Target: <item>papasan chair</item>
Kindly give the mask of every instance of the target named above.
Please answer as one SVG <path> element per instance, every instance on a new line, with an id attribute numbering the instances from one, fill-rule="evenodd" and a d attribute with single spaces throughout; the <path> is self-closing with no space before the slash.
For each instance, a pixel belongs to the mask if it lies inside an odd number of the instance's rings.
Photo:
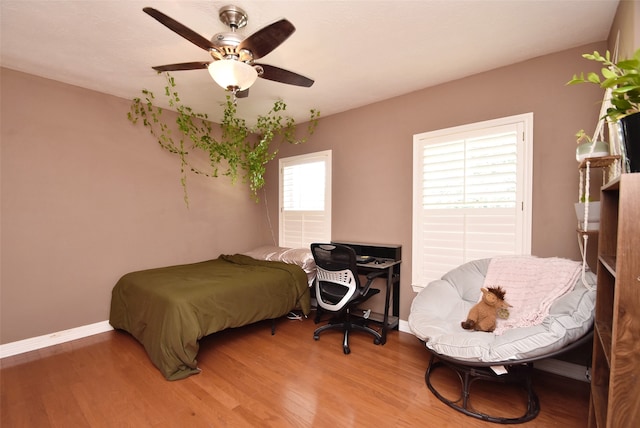
<path id="1" fill-rule="evenodd" d="M 532 256 L 503 256 L 468 262 L 450 271 L 441 278 L 428 284 L 413 300 L 408 321 L 411 332 L 426 345 L 432 356 L 425 375 L 426 385 L 436 397 L 451 407 L 469 416 L 496 423 L 521 423 L 535 418 L 541 409 L 532 384 L 533 364 L 536 360 L 552 357 L 588 342 L 593 334 L 596 275 L 584 269 L 582 263 L 560 258 L 540 258 Z M 526 395 L 526 412 L 518 417 L 491 415 L 475 410 L 470 402 L 471 386 L 478 380 L 512 384 L 522 387 Z M 498 319 L 495 332 L 465 330 L 461 326 L 471 307 L 479 301 L 482 287 L 501 286 L 506 292 L 505 300 L 512 305 L 507 319 Z M 461 384 L 460 395 L 450 399 L 433 385 L 432 376 L 436 369 L 446 367 L 455 372 Z"/>

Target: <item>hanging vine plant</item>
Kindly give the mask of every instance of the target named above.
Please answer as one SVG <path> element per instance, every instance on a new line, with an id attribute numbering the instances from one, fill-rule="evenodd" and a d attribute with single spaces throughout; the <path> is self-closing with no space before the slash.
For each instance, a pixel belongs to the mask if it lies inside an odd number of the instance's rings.
<path id="1" fill-rule="evenodd" d="M 210 122 L 207 115 L 195 112 L 189 107 L 182 104 L 176 88 L 175 80 L 169 73 L 165 73 L 167 81 L 164 94 L 168 99 L 168 105 L 178 113 L 174 121 L 180 134 L 174 138 L 173 133 L 174 125 L 164 120 L 163 109 L 154 105 L 155 95 L 149 90 L 142 90 L 143 98 L 134 98 L 127 118 L 135 124 L 140 121 L 157 140 L 159 146 L 180 158 L 181 182 L 183 188 L 185 202 L 188 206 L 187 179 L 189 172 L 210 177 L 216 177 L 220 174 L 228 176 L 234 184 L 240 175 L 243 182 L 247 182 L 254 198 L 258 202 L 258 192 L 265 184 L 264 176 L 266 169 L 266 164 L 276 156 L 280 143 L 285 142 L 292 144 L 304 143 L 314 132 L 321 112 L 314 109 L 310 110 L 310 118 L 304 138 L 296 138 L 295 119 L 284 115 L 287 106 L 283 100 L 277 100 L 267 115 L 258 115 L 255 126 L 249 127 L 244 119 L 237 116 L 236 104 L 231 96 L 227 96 L 222 120 L 220 124 L 221 138 L 215 138 L 213 132 L 215 124 Z M 207 172 L 189 162 L 190 150 L 199 149 L 207 154 L 210 168 Z"/>

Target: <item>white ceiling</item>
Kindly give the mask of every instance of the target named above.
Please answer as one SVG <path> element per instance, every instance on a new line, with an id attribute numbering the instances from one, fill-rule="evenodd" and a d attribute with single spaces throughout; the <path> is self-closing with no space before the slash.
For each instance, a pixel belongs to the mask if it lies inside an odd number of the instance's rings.
<path id="1" fill-rule="evenodd" d="M 240 31 L 247 36 L 280 18 L 286 18 L 296 26 L 296 32 L 279 47 L 258 61 L 297 72 L 316 80 L 311 88 L 296 87 L 260 79 L 252 86 L 249 97 L 238 101 L 238 113 L 249 118 L 267 111 L 278 97 L 287 102 L 289 114 L 299 120 L 307 120 L 309 109 L 317 108 L 326 116 L 445 82 L 546 54 L 606 39 L 618 4 L 618 0 L 492 0 L 334 1 L 318 0 L 260 1 L 238 0 L 214 1 L 64 0 L 60 1 L 28 0 L 0 0 L 1 66 L 129 99 L 139 96 L 142 87 L 161 94 L 165 85 L 164 77 L 152 70 L 150 66 L 182 62 L 211 60 L 209 54 L 168 29 L 142 11 L 145 6 L 154 7 L 207 38 L 228 28 L 218 19 L 218 8 L 231 3 L 242 8 L 249 14 L 248 25 Z M 172 72 L 184 103 L 216 120 L 220 119 L 226 93 L 212 81 L 206 70 Z"/>

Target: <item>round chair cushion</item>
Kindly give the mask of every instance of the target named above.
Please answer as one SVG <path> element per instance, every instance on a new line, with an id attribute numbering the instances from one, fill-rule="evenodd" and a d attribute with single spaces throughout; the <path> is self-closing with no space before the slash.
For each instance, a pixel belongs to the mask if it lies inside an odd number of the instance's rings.
<path id="1" fill-rule="evenodd" d="M 509 329 L 500 335 L 487 332 L 464 330 L 460 325 L 466 318 L 470 308 L 478 302 L 486 273 L 491 259 L 483 259 L 466 263 L 445 274 L 441 279 L 429 283 L 413 300 L 408 321 L 409 327 L 414 335 L 425 342 L 426 346 L 437 354 L 448 356 L 457 360 L 476 362 L 501 362 L 513 360 L 529 359 L 548 354 L 563 348 L 588 333 L 592 325 L 595 306 L 595 290 L 596 278 L 592 272 L 585 272 L 586 288 L 579 277 L 572 290 L 560 297 L 552 305 L 548 315 L 539 325 Z"/>

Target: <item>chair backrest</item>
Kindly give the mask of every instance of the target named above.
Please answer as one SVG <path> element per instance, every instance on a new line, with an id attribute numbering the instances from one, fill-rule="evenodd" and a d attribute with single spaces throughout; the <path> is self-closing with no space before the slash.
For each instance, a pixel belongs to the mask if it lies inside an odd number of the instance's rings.
<path id="1" fill-rule="evenodd" d="M 322 308 L 329 311 L 340 311 L 351 301 L 360 296 L 360 284 L 357 272 L 355 251 L 350 247 L 338 244 L 312 243 L 311 249 L 316 265 L 317 272 L 315 286 L 317 303 Z"/>

